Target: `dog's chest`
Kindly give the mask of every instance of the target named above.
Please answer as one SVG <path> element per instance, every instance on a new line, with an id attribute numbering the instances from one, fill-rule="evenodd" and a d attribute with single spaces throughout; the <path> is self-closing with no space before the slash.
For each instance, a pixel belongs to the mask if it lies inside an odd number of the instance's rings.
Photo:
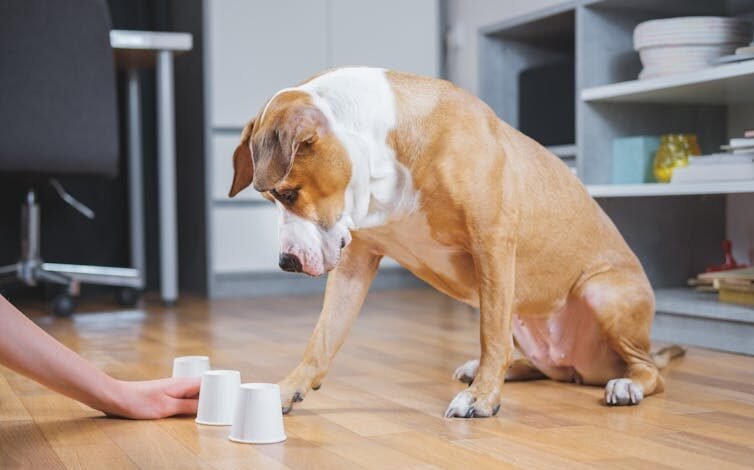
<path id="1" fill-rule="evenodd" d="M 374 245 L 377 250 L 396 261 L 415 275 L 439 290 L 456 299 L 476 307 L 479 303 L 477 280 L 472 257 L 461 248 L 439 242 L 433 236 L 426 218 L 423 214 L 419 213 L 408 218 L 380 227 L 359 231 L 358 236 Z"/>

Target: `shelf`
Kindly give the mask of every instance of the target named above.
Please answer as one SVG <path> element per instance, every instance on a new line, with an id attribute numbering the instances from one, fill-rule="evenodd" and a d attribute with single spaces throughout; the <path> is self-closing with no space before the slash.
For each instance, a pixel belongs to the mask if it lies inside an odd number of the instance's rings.
<path id="1" fill-rule="evenodd" d="M 572 145 L 560 145 L 548 146 L 547 148 L 550 152 L 559 157 L 563 159 L 575 158 L 577 153 L 578 149 L 576 145 L 570 144 Z"/>
<path id="2" fill-rule="evenodd" d="M 656 299 L 656 312 L 665 314 L 686 316 L 726 321 L 730 321 L 754 324 L 754 307 L 718 302 L 716 293 L 698 292 L 690 288 L 676 288 L 657 289 L 655 293 Z"/>
<path id="3" fill-rule="evenodd" d="M 581 99 L 588 103 L 611 102 L 643 103 L 708 104 L 727 104 L 749 102 L 754 102 L 754 60 L 717 66 L 693 72 L 643 80 L 636 80 L 589 88 L 582 90 Z"/>
<path id="4" fill-rule="evenodd" d="M 656 303 L 656 311 L 652 328 L 652 340 L 698 346 L 731 352 L 754 355 L 754 307 L 718 302 L 716 293 L 695 292 L 691 287 L 658 289 L 655 291 Z"/>
<path id="5" fill-rule="evenodd" d="M 689 183 L 680 184 L 666 183 L 626 184 L 587 185 L 588 192 L 594 197 L 638 197 L 692 195 L 721 194 L 748 193 L 754 193 L 754 180 L 746 181 Z"/>

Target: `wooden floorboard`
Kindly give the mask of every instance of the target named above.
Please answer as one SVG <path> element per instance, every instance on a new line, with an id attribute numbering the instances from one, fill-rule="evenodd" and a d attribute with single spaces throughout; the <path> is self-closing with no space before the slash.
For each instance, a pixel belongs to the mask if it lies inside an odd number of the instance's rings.
<path id="1" fill-rule="evenodd" d="M 578 468 L 751 468 L 754 463 L 754 358 L 695 348 L 666 368 L 667 392 L 648 398 L 638 407 L 608 408 L 601 405 L 602 389 L 547 381 L 505 384 L 502 410 L 496 418 L 474 420 L 444 419 L 442 414 L 451 398 L 465 386 L 450 379 L 454 367 L 478 354 L 478 317 L 473 311 L 428 289 L 373 292 L 319 392 L 311 392 L 286 420 L 287 442 L 256 447 L 228 442 L 228 427 L 197 426 L 191 418 L 182 417 L 156 421 L 132 421 L 107 418 L 6 369 L 0 367 L 0 468 L 186 468 L 312 468 L 523 468 L 527 469 Z M 141 309 L 117 310 L 100 303 L 68 320 L 51 318 L 29 306 L 31 317 L 46 330 L 115 377 L 141 379 L 169 376 L 173 356 L 192 354 L 209 354 L 214 367 L 240 370 L 245 381 L 277 382 L 297 364 L 319 312 L 321 296 L 208 301 L 185 296 L 177 308 L 167 309 L 148 301 Z"/>
<path id="2" fill-rule="evenodd" d="M 35 422 L 30 420 L 22 421 L 1 421 L 0 426 L 0 468 L 7 469 L 23 468 L 34 469 L 61 469 L 66 468 Z"/>

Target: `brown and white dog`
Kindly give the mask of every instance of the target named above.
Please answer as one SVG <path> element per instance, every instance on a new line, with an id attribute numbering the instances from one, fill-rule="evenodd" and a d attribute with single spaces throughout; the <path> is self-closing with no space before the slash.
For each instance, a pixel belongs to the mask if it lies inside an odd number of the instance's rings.
<path id="1" fill-rule="evenodd" d="M 445 294 L 480 309 L 481 357 L 457 368 L 454 377 L 472 384 L 451 401 L 446 417 L 492 416 L 499 410 L 503 381 L 545 376 L 556 380 L 605 385 L 605 402 L 609 405 L 630 405 L 664 389 L 658 368 L 683 350 L 671 348 L 654 357 L 649 353 L 649 335 L 654 312 L 654 294 L 641 265 L 611 221 L 562 162 L 543 147 L 500 120 L 484 103 L 449 82 L 374 68 L 359 67 L 332 70 L 274 95 L 246 126 L 232 160 L 235 172 L 230 197 L 251 185 L 279 208 L 280 268 L 316 276 L 329 272 L 323 309 L 300 365 L 280 383 L 283 407 L 286 412 L 311 389 L 318 389 L 360 308 L 384 254 Z"/>

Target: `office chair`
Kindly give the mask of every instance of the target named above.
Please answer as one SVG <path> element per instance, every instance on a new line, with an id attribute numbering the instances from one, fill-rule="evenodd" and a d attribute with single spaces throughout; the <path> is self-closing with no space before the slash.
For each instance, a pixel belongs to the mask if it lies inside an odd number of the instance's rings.
<path id="1" fill-rule="evenodd" d="M 52 306 L 56 315 L 67 316 L 73 312 L 80 282 L 123 287 L 121 301 L 135 304 L 143 282 L 141 274 L 137 269 L 45 263 L 40 255 L 40 211 L 37 194 L 39 187 L 50 184 L 67 203 L 87 217 L 94 218 L 94 213 L 65 191 L 55 177 L 67 175 L 100 175 L 112 177 L 117 176 L 119 148 L 116 85 L 114 59 L 109 40 L 110 23 L 109 12 L 104 0 L 6 0 L 0 3 L 0 135 L 0 172 L 12 172 L 36 182 L 27 192 L 22 207 L 21 254 L 18 263 L 0 268 L 0 284 L 19 282 L 32 286 L 42 283 L 51 283 L 63 286 L 64 290 L 54 298 Z"/>

